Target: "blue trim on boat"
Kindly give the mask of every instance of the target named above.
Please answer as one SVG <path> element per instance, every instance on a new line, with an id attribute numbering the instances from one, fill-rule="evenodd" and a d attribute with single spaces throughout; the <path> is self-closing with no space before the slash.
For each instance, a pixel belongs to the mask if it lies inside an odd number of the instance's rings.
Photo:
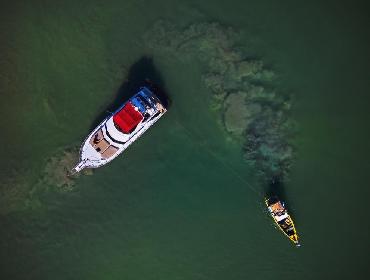
<path id="1" fill-rule="evenodd" d="M 134 97 L 131 100 L 132 104 L 139 109 L 139 111 L 143 114 L 145 113 L 146 109 L 144 105 L 145 104 L 142 104 L 138 98 Z"/>

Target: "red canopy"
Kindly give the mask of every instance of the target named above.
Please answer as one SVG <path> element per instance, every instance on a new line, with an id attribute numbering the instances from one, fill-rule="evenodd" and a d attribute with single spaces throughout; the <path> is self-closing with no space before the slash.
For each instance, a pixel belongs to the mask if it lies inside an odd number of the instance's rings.
<path id="1" fill-rule="evenodd" d="M 113 116 L 113 120 L 116 125 L 125 133 L 130 133 L 140 122 L 143 118 L 142 114 L 136 110 L 134 106 L 129 102 L 127 102 L 125 106 L 118 112 Z"/>

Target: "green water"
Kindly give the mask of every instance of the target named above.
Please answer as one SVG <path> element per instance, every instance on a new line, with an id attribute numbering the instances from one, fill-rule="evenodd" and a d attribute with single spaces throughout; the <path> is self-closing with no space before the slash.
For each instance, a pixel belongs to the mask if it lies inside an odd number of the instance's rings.
<path id="1" fill-rule="evenodd" d="M 367 7 L 361 3 L 330 1 L 279 1 L 104 1 L 34 1 L 2 2 L 0 10 L 0 119 L 2 160 L 0 164 L 0 279 L 310 279 L 347 279 L 368 274 L 369 222 L 366 215 L 370 160 L 368 112 L 370 82 L 368 67 L 370 61 Z M 260 58 L 278 74 L 278 90 L 292 93 L 295 98 L 293 116 L 299 124 L 299 132 L 296 140 L 297 154 L 285 192 L 303 243 L 302 248 L 296 249 L 274 227 L 263 206 L 262 187 L 254 175 L 256 171 L 245 163 L 238 143 L 230 141 L 217 120 L 217 114 L 209 109 L 209 93 L 201 82 L 202 66 L 195 60 L 182 61 L 155 53 L 142 43 L 142 36 L 160 18 L 182 25 L 198 22 L 218 22 L 241 32 L 241 43 L 251 56 Z M 114 99 L 119 88 L 127 79 L 130 67 L 144 57 L 151 58 L 172 101 L 169 112 L 122 156 L 89 176 L 79 178 L 72 192 L 61 192 L 37 184 L 47 159 L 59 149 L 82 141 L 96 119 Z"/>

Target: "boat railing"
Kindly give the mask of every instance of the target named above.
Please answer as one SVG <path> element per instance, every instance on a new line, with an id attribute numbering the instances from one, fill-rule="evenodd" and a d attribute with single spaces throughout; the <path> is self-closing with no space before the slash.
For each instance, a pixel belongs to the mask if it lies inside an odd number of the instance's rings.
<path id="1" fill-rule="evenodd" d="M 69 176 L 72 176 L 84 169 L 87 165 L 88 159 L 83 159 L 85 160 L 80 161 L 70 172 Z"/>

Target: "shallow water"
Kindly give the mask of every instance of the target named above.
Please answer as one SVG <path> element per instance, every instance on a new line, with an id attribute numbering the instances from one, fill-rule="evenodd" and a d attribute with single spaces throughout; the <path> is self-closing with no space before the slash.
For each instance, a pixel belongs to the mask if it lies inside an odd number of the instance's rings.
<path id="1" fill-rule="evenodd" d="M 369 51 L 368 18 L 364 4 L 351 2 L 319 2 L 231 1 L 223 2 L 175 1 L 106 1 L 103 5 L 97 1 L 65 1 L 58 3 L 34 0 L 2 4 L 0 11 L 0 33 L 2 40 L 0 47 L 0 123 L 3 160 L 0 164 L 0 279 L 314 279 L 346 279 L 368 273 L 368 221 L 363 200 L 369 193 L 366 187 L 369 179 L 369 147 L 368 110 L 370 81 L 368 77 Z M 210 93 L 201 81 L 204 66 L 195 59 L 183 61 L 157 53 L 143 43 L 143 35 L 156 21 L 164 19 L 183 26 L 198 22 L 217 22 L 241 32 L 240 45 L 253 57 L 261 59 L 278 74 L 277 91 L 292 93 L 295 98 L 294 117 L 300 125 L 296 140 L 297 158 L 284 191 L 304 245 L 297 250 L 273 226 L 263 207 L 263 187 L 255 175 L 256 171 L 244 162 L 239 144 L 230 140 L 218 122 L 218 114 L 209 109 Z M 161 81 L 172 102 L 169 113 L 118 159 L 89 176 L 78 178 L 72 192 L 61 192 L 52 186 L 39 184 L 46 161 L 59 149 L 80 143 L 96 121 L 120 94 L 120 89 L 126 83 L 133 65 L 139 64 L 150 78 Z"/>

